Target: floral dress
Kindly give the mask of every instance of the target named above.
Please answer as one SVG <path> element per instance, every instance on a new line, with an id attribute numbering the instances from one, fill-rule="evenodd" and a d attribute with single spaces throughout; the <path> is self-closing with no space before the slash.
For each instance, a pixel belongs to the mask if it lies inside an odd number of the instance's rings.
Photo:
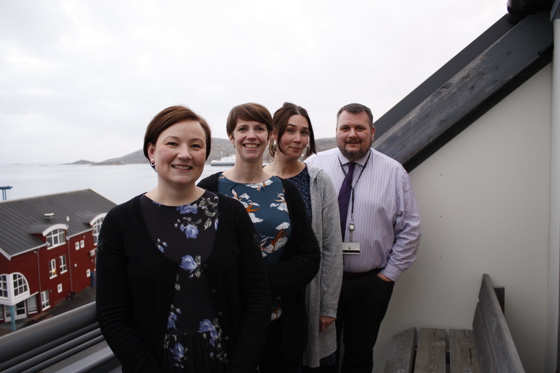
<path id="1" fill-rule="evenodd" d="M 229 180 L 223 174 L 218 178 L 219 193 L 233 197 L 243 204 L 252 221 L 259 238 L 259 242 L 265 265 L 269 265 L 280 260 L 283 250 L 290 236 L 291 230 L 291 221 L 285 199 L 285 194 L 281 179 L 275 176 L 260 183 L 239 183 Z M 280 297 L 272 299 L 271 309 L 272 307 L 271 321 L 277 320 L 282 314 Z"/>
<path id="2" fill-rule="evenodd" d="M 179 206 L 164 206 L 153 201 L 144 195 L 140 199 L 142 213 L 153 241 L 164 256 L 178 264 L 180 269 L 176 279 L 174 296 L 170 309 L 164 341 L 162 341 L 164 349 L 163 369 L 168 372 L 226 372 L 228 357 L 221 339 L 222 331 L 211 298 L 210 288 L 204 272 L 205 263 L 211 254 L 218 226 L 218 197 L 213 193 L 206 191 L 199 199 L 190 204 Z"/>

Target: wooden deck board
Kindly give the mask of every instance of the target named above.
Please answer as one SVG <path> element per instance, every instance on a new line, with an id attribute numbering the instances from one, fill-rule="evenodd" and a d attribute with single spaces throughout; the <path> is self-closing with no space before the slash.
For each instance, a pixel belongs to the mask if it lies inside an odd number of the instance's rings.
<path id="1" fill-rule="evenodd" d="M 415 349 L 416 337 L 416 328 L 411 328 L 393 336 L 391 345 L 392 349 L 386 362 L 384 373 L 410 373 L 412 372 Z"/>
<path id="2" fill-rule="evenodd" d="M 450 360 L 450 373 L 481 373 L 480 366 L 479 368 L 478 354 L 475 344 L 473 330 L 453 329 L 449 330 Z"/>
<path id="3" fill-rule="evenodd" d="M 418 343 L 418 350 L 414 369 L 414 373 L 446 373 L 446 331 L 443 329 L 433 329 L 421 328 L 419 332 Z"/>

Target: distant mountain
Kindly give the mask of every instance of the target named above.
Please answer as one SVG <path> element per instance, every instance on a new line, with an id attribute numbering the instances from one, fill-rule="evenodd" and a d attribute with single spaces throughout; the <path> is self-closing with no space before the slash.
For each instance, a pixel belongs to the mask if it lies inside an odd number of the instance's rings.
<path id="1" fill-rule="evenodd" d="M 71 163 L 77 165 L 83 165 L 91 164 L 95 163 L 90 161 L 84 160 L 81 160 Z"/>
<path id="2" fill-rule="evenodd" d="M 139 150 L 121 157 L 108 159 L 101 162 L 92 162 L 85 160 L 81 160 L 71 163 L 74 164 L 108 165 L 140 164 L 148 163 L 148 161 L 145 157 L 142 149 Z M 212 160 L 219 159 L 225 156 L 231 155 L 236 152 L 229 139 L 213 138 L 212 141 L 212 147 L 211 152 L 206 163 L 210 163 Z M 316 139 L 317 150 L 322 151 L 336 147 L 336 138 L 324 138 L 322 139 Z M 267 153 L 265 151 L 265 158 Z"/>

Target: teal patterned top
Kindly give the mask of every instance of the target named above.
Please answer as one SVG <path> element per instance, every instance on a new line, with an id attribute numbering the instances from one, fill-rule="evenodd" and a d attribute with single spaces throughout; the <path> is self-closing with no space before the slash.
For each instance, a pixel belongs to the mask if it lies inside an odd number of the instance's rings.
<path id="1" fill-rule="evenodd" d="M 291 233 L 291 223 L 285 198 L 285 194 L 281 179 L 275 176 L 259 183 L 239 183 L 229 180 L 222 173 L 218 179 L 219 193 L 232 197 L 241 202 L 245 208 L 251 219 L 258 235 L 264 262 L 267 265 L 278 262 Z M 274 299 L 272 305 L 273 310 L 271 320 L 277 320 L 281 314 L 280 299 Z"/>

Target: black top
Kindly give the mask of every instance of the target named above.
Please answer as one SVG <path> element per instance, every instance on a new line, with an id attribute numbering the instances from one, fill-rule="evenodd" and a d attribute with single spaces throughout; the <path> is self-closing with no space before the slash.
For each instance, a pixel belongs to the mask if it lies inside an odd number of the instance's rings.
<path id="1" fill-rule="evenodd" d="M 153 242 L 140 208 L 140 195 L 112 209 L 105 218 L 101 229 L 98 243 L 96 301 L 99 324 L 105 339 L 121 363 L 124 372 L 152 372 L 163 371 L 164 339 L 173 298 L 176 280 L 181 267 L 165 257 Z M 207 276 L 212 301 L 222 333 L 221 337 L 230 362 L 227 372 L 255 372 L 266 336 L 270 317 L 270 294 L 262 257 L 256 239 L 254 228 L 243 207 L 237 202 L 227 197 L 218 195 L 219 224 L 211 254 L 202 266 Z"/>

